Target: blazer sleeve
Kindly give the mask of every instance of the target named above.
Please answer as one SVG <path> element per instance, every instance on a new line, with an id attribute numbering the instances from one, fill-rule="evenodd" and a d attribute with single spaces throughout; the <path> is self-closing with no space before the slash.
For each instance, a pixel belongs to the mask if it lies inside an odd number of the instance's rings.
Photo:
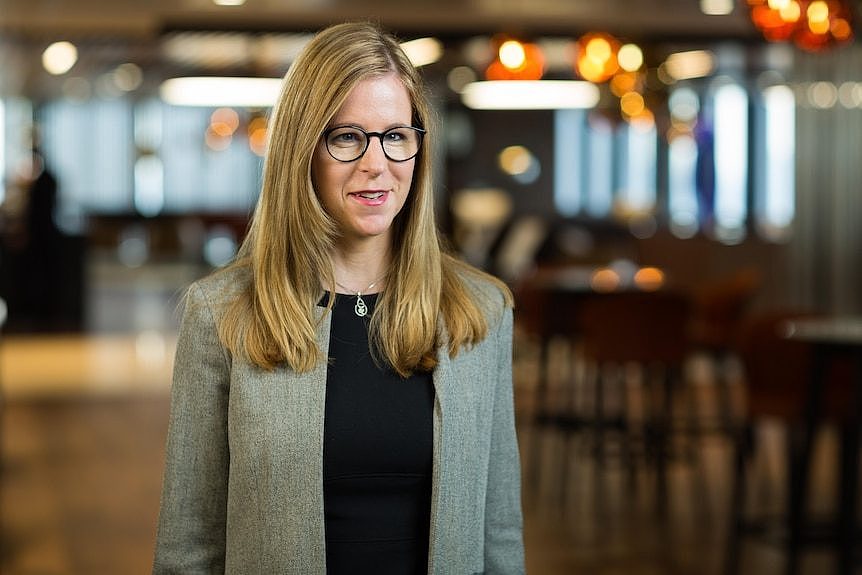
<path id="1" fill-rule="evenodd" d="M 226 515 L 229 457 L 227 430 L 227 416 L 230 368 L 229 356 L 219 342 L 212 310 L 201 287 L 193 283 L 188 293 L 178 338 L 171 394 L 171 406 L 162 494 L 153 569 L 154 574 L 173 574 L 224 573 L 225 559 Z"/>
<path id="2" fill-rule="evenodd" d="M 485 572 L 490 575 L 507 574 L 519 574 L 525 572 L 524 560 L 520 476 L 520 463 L 515 428 L 512 377 L 512 338 L 513 316 L 511 308 L 506 308 L 497 330 L 497 375 L 494 396 L 490 451 L 485 510 Z"/>

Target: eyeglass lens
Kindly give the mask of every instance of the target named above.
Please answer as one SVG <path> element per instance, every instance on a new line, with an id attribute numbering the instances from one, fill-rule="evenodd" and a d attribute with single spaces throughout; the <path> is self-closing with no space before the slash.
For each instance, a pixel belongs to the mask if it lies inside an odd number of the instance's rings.
<path id="1" fill-rule="evenodd" d="M 369 139 L 376 136 L 380 139 L 385 155 L 390 159 L 396 161 L 406 161 L 417 155 L 421 142 L 421 135 L 420 131 L 411 127 L 395 127 L 380 133 L 368 133 L 357 127 L 349 126 L 334 128 L 326 134 L 325 141 L 329 153 L 336 159 L 342 161 L 353 161 L 364 155 L 369 143 Z"/>

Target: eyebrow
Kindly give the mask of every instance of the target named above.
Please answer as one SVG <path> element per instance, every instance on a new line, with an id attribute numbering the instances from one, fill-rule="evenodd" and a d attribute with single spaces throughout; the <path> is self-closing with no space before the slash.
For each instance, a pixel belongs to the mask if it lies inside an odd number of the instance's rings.
<path id="1" fill-rule="evenodd" d="M 335 128 L 350 127 L 359 128 L 367 132 L 374 132 L 374 130 L 370 130 L 361 124 L 352 122 L 341 122 L 337 123 L 334 123 L 326 127 L 325 130 L 330 130 Z M 413 127 L 411 123 L 395 123 L 391 124 L 387 127 L 379 131 L 383 132 L 391 129 L 401 127 Z"/>

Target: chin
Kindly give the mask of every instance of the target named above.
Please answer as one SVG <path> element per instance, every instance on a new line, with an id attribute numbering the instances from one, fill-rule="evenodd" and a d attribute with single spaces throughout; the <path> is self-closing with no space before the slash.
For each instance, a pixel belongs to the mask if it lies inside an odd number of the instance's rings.
<path id="1" fill-rule="evenodd" d="M 390 233 L 393 229 L 394 220 L 388 220 L 384 222 L 367 222 L 363 224 L 356 225 L 353 229 L 354 233 L 357 237 L 376 237 Z"/>

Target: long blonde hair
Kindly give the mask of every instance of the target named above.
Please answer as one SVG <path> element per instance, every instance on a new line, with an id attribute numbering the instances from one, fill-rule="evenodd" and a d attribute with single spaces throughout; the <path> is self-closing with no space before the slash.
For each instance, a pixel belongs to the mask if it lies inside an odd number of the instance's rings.
<path id="1" fill-rule="evenodd" d="M 445 325 L 449 355 L 482 340 L 488 332 L 487 305 L 464 283 L 467 276 L 483 277 L 498 285 L 508 306 L 512 298 L 505 285 L 443 252 L 434 217 L 431 155 L 435 136 L 431 110 L 419 75 L 394 38 L 370 23 L 347 23 L 329 27 L 315 36 L 291 66 L 270 119 L 268 147 L 264 163 L 262 188 L 251 226 L 236 259 L 227 269 L 240 268 L 248 272 L 249 282 L 243 293 L 229 305 L 219 322 L 219 337 L 232 354 L 240 356 L 267 370 L 283 362 L 298 372 L 309 371 L 323 359 L 316 337 L 317 319 L 315 308 L 323 294 L 321 281 L 334 286 L 334 274 L 330 254 L 339 230 L 324 210 L 312 185 L 312 156 L 322 133 L 358 81 L 396 73 L 404 84 L 413 105 L 413 125 L 429 130 L 416 161 L 412 186 L 406 204 L 393 222 L 393 256 L 385 290 L 380 295 L 372 318 L 371 333 L 376 353 L 404 377 L 416 370 L 430 370 L 437 364 L 436 353 L 441 343 L 438 321 Z"/>

